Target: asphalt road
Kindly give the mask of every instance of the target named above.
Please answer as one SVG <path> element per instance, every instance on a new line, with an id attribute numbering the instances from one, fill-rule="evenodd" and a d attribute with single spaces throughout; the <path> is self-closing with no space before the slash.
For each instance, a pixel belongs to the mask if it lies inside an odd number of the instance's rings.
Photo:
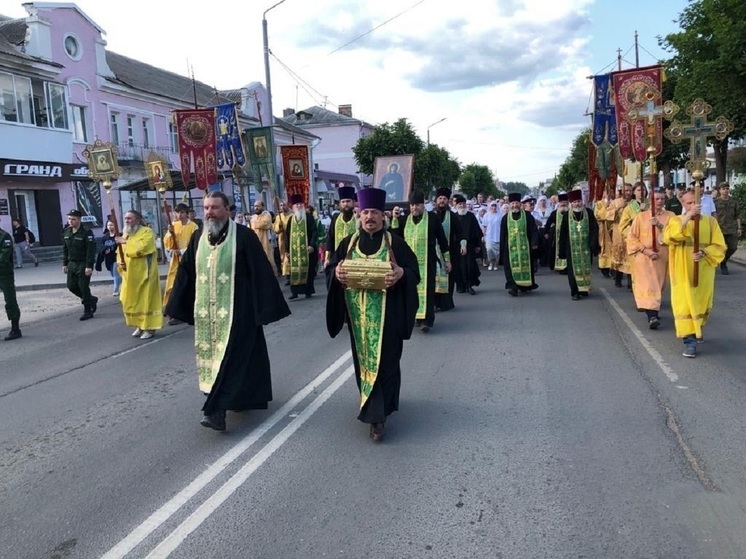
<path id="1" fill-rule="evenodd" d="M 746 558 L 746 442 L 743 295 L 746 268 L 731 266 L 731 276 L 718 276 L 715 309 L 697 360 L 683 358 L 666 309 L 661 330 L 649 331 L 630 294 L 598 275 L 591 298 L 573 303 L 565 278 L 543 269 L 536 279 L 541 288 L 530 296 L 510 298 L 503 289 L 503 272 L 485 272 L 477 296 L 457 295 L 457 310 L 437 315 L 434 330 L 405 343 L 400 411 L 390 418 L 384 443 L 374 444 L 356 417 L 357 400 L 346 333 L 329 340 L 323 320 L 325 290 L 319 277 L 317 298 L 290 303 L 294 315 L 265 329 L 272 360 L 274 399 L 268 411 L 228 414 L 228 433 L 221 434 L 202 428 L 190 326 L 168 327 L 146 343 L 130 337 L 117 303 L 103 285 L 96 319 L 79 323 L 80 306 L 63 290 L 19 293 L 25 319 L 23 340 L 0 345 L 0 557 L 62 559 L 107 557 L 240 558 L 610 558 Z"/>

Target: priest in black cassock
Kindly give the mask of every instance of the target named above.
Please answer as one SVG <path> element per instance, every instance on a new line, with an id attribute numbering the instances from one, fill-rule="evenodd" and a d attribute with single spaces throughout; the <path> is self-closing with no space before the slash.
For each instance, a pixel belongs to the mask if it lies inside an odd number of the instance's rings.
<path id="1" fill-rule="evenodd" d="M 520 192 L 508 194 L 510 209 L 501 221 L 500 247 L 499 264 L 503 265 L 506 279 L 506 288 L 511 296 L 517 296 L 519 292 L 529 292 L 539 287 L 534 282 L 533 258 L 532 253 L 538 246 L 538 233 L 533 216 L 522 208 Z"/>
<path id="2" fill-rule="evenodd" d="M 477 295 L 473 287 L 480 285 L 480 273 L 479 262 L 482 257 L 481 252 L 483 233 L 476 217 L 473 213 L 468 211 L 465 197 L 460 194 L 454 196 L 457 211 L 455 217 L 461 236 L 459 251 L 459 266 L 456 275 L 456 288 L 459 293 L 467 292 L 472 295 Z"/>
<path id="3" fill-rule="evenodd" d="M 330 225 L 328 229 L 326 241 L 326 259 L 325 266 L 327 265 L 332 255 L 343 239 L 352 234 L 357 230 L 357 221 L 354 210 L 354 207 L 357 197 L 355 188 L 351 186 L 342 186 L 337 189 L 339 200 L 339 212 L 332 217 Z"/>
<path id="4" fill-rule="evenodd" d="M 441 253 L 436 276 L 436 287 L 434 299 L 435 310 L 446 311 L 454 309 L 453 295 L 456 283 L 456 277 L 460 264 L 460 242 L 462 238 L 460 233 L 458 221 L 455 217 L 456 213 L 450 209 L 451 190 L 447 188 L 439 188 L 436 192 L 436 196 L 434 213 L 440 220 L 445 235 L 448 241 L 451 266 L 451 273 L 446 271 Z M 440 253 L 439 246 L 436 251 Z"/>
<path id="5" fill-rule="evenodd" d="M 262 327 L 288 316 L 290 312 L 259 239 L 251 229 L 239 226 L 230 218 L 229 201 L 222 192 L 208 192 L 204 200 L 204 226 L 193 234 L 177 272 L 173 288 L 165 311 L 167 315 L 195 326 L 195 351 L 200 390 L 207 395 L 201 425 L 220 431 L 226 430 L 226 410 L 266 409 L 272 398 L 270 362 Z"/>
<path id="6" fill-rule="evenodd" d="M 572 299 L 579 301 L 581 297 L 587 297 L 591 288 L 592 260 L 600 251 L 598 223 L 593 212 L 584 207 L 581 190 L 572 190 L 567 195 L 572 210 L 567 213 L 560 227 L 558 257 L 567 261 L 567 273 Z"/>
<path id="7" fill-rule="evenodd" d="M 419 305 L 416 324 L 425 333 L 430 331 L 434 324 L 435 314 L 435 299 L 436 273 L 439 259 L 436 247 L 440 250 L 443 260 L 441 264 L 449 274 L 452 270 L 448 242 L 439 219 L 433 212 L 425 211 L 424 196 L 420 191 L 414 191 L 410 197 L 410 214 L 401 218 L 401 208 L 394 207 L 391 231 L 403 238 L 416 255 L 419 266 L 421 281 L 418 287 Z"/>
<path id="8" fill-rule="evenodd" d="M 401 380 L 400 361 L 403 349 L 403 341 L 410 338 L 414 325 L 418 304 L 417 286 L 420 280 L 418 263 L 415 255 L 403 239 L 385 230 L 384 213 L 387 191 L 376 188 L 365 188 L 358 193 L 360 229 L 351 236 L 343 239 L 330 259 L 326 270 L 328 293 L 326 312 L 327 329 L 332 338 L 337 336 L 346 321 L 349 330 L 356 377 L 360 398 L 359 420 L 370 425 L 370 436 L 375 441 L 383 440 L 386 417 L 398 409 Z M 391 269 L 385 276 L 386 290 L 348 288 L 348 275 L 343 262 L 357 259 L 375 259 L 389 263 Z"/>
<path id="9" fill-rule="evenodd" d="M 290 264 L 290 280 L 291 300 L 297 299 L 300 294 L 304 294 L 306 298 L 310 298 L 315 293 L 314 280 L 316 275 L 318 260 L 318 248 L 319 244 L 318 229 L 315 218 L 307 212 L 303 196 L 299 194 L 294 194 L 290 197 L 293 213 L 286 222 L 287 250 L 286 258 Z"/>
<path id="10" fill-rule="evenodd" d="M 559 232 L 563 221 L 567 216 L 569 209 L 568 194 L 561 191 L 558 195 L 558 201 L 557 206 L 551 213 L 545 224 L 544 230 L 545 248 L 547 255 L 547 263 L 550 269 L 562 274 L 566 274 L 566 260 L 558 258 L 559 240 Z"/>

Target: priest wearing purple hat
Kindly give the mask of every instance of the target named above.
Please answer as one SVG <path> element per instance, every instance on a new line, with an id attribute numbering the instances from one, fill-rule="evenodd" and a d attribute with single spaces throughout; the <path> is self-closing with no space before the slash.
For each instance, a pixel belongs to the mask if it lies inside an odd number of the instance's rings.
<path id="1" fill-rule="evenodd" d="M 315 291 L 314 284 L 318 260 L 318 230 L 315 220 L 307 214 L 303 196 L 299 194 L 292 194 L 289 199 L 294 213 L 287 221 L 287 250 L 286 257 L 290 265 L 290 283 L 291 295 L 289 299 L 293 300 L 298 298 L 300 294 L 304 294 L 306 298 L 310 298 Z"/>
<path id="2" fill-rule="evenodd" d="M 568 194 L 564 192 L 559 192 L 557 199 L 558 199 L 557 206 L 552 212 L 546 222 L 544 229 L 544 238 L 546 242 L 547 260 L 549 268 L 563 274 L 567 273 L 566 270 L 567 262 L 557 256 L 559 245 L 559 232 L 564 219 L 567 215 L 569 209 Z"/>
<path id="3" fill-rule="evenodd" d="M 332 255 L 343 239 L 353 234 L 357 228 L 357 221 L 354 210 L 355 203 L 357 196 L 355 187 L 349 186 L 340 186 L 338 190 L 340 212 L 332 217 L 331 222 L 328 229 L 326 241 L 326 259 L 325 266 L 327 265 Z"/>
<path id="4" fill-rule="evenodd" d="M 400 361 L 403 348 L 403 341 L 410 338 L 414 325 L 418 304 L 417 286 L 420 281 L 419 268 L 416 256 L 403 239 L 387 231 L 384 225 L 386 191 L 378 188 L 365 188 L 358 192 L 359 214 L 359 229 L 353 234 L 341 240 L 325 269 L 328 288 L 326 314 L 327 328 L 331 337 L 336 337 L 346 322 L 349 330 L 357 384 L 360 396 L 359 421 L 370 424 L 370 437 L 375 441 L 381 441 L 385 435 L 384 426 L 387 416 L 398 410 L 401 379 Z M 389 264 L 390 270 L 384 275 L 385 289 L 366 288 L 351 284 L 345 261 L 375 260 Z"/>
<path id="5" fill-rule="evenodd" d="M 530 292 L 538 287 L 534 280 L 534 273 L 532 259 L 532 252 L 538 248 L 538 233 L 533 216 L 522 208 L 521 197 L 520 193 L 513 192 L 508 195 L 510 209 L 505 217 L 501 221 L 500 248 L 499 263 L 503 265 L 506 279 L 506 288 L 511 296 L 517 296 L 519 291 L 524 292 Z"/>
<path id="6" fill-rule="evenodd" d="M 436 246 L 446 260 L 442 264 L 447 272 L 451 273 L 451 267 L 448 242 L 439 219 L 434 213 L 425 211 L 424 196 L 420 191 L 414 191 L 410 196 L 410 214 L 404 217 L 401 216 L 401 210 L 398 206 L 394 208 L 391 230 L 405 240 L 417 257 L 420 273 L 422 280 L 418 286 L 419 306 L 417 314 L 417 324 L 424 333 L 428 332 L 434 326 L 436 273 L 439 260 Z"/>

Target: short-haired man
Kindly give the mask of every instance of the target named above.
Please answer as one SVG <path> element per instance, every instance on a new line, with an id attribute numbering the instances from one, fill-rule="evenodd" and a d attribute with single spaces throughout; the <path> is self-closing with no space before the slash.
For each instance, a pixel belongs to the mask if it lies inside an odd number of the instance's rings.
<path id="1" fill-rule="evenodd" d="M 4 341 L 10 341 L 23 337 L 19 325 L 21 312 L 17 302 L 14 279 L 13 260 L 13 242 L 10 233 L 5 231 L 0 226 L 0 289 L 3 293 L 5 304 L 6 315 L 11 324 L 11 329 L 8 335 L 4 337 Z"/>
<path id="2" fill-rule="evenodd" d="M 30 232 L 26 226 L 22 224 L 19 218 L 14 218 L 12 221 L 12 234 L 16 261 L 15 268 L 22 268 L 24 255 L 28 255 L 33 261 L 35 266 L 38 266 L 38 260 L 31 250 L 32 241 Z"/>
<path id="3" fill-rule="evenodd" d="M 734 198 L 730 196 L 730 188 L 729 183 L 724 182 L 719 185 L 719 195 L 715 202 L 716 213 L 717 219 L 725 240 L 727 248 L 723 261 L 720 264 L 721 273 L 725 275 L 729 274 L 727 263 L 738 247 L 738 240 L 742 233 L 741 225 L 740 210 L 737 202 Z"/>
<path id="4" fill-rule="evenodd" d="M 80 318 L 81 321 L 91 319 L 96 311 L 98 298 L 92 295 L 90 289 L 90 280 L 94 267 L 97 254 L 97 249 L 93 232 L 89 229 L 82 226 L 81 220 L 82 214 L 79 210 L 73 209 L 67 213 L 68 226 L 63 230 L 63 272 L 67 277 L 67 289 L 81 300 L 84 310 Z"/>

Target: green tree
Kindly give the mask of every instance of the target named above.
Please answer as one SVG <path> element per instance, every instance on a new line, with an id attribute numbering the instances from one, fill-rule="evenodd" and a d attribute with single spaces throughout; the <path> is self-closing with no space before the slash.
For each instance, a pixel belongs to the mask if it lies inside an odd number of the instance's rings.
<path id="1" fill-rule="evenodd" d="M 587 179 L 588 175 L 588 157 L 589 129 L 583 129 L 573 141 L 570 155 L 566 158 L 565 162 L 561 165 L 559 171 L 552 184 L 555 189 L 569 190 L 577 183 Z"/>
<path id="2" fill-rule="evenodd" d="M 714 108 L 711 117 L 726 116 L 736 126 L 731 137 L 742 138 L 746 132 L 746 98 L 743 93 L 746 89 L 746 24 L 746 3 L 741 0 L 697 0 L 692 2 L 679 14 L 678 23 L 681 31 L 669 34 L 659 40 L 660 45 L 674 55 L 665 63 L 666 72 L 674 72 L 677 78 L 673 100 L 684 110 L 697 98 L 703 98 Z M 718 183 L 725 179 L 727 167 L 728 138 L 712 141 Z"/>
<path id="3" fill-rule="evenodd" d="M 375 126 L 371 134 L 359 140 L 353 148 L 353 153 L 360 172 L 367 174 L 373 174 L 376 157 L 414 154 L 414 165 L 413 188 L 427 194 L 432 187 L 445 186 L 452 187 L 458 179 L 460 172 L 460 167 L 457 161 L 453 160 L 448 152 L 434 144 L 427 146 L 417 135 L 411 124 L 404 117 L 392 124 L 386 123 Z"/>
<path id="4" fill-rule="evenodd" d="M 475 198 L 478 193 L 496 196 L 498 195 L 498 191 L 495 185 L 495 180 L 493 174 L 487 166 L 472 163 L 466 166 L 463 170 L 460 177 L 459 182 L 461 192 L 468 198 Z"/>
<path id="5" fill-rule="evenodd" d="M 746 174 L 746 147 L 735 147 L 730 150 L 728 155 L 729 169 L 739 174 Z"/>
<path id="6" fill-rule="evenodd" d="M 517 192 L 523 195 L 528 194 L 529 188 L 525 183 L 521 182 L 508 182 L 504 184 L 505 188 L 508 193 L 513 192 Z"/>

